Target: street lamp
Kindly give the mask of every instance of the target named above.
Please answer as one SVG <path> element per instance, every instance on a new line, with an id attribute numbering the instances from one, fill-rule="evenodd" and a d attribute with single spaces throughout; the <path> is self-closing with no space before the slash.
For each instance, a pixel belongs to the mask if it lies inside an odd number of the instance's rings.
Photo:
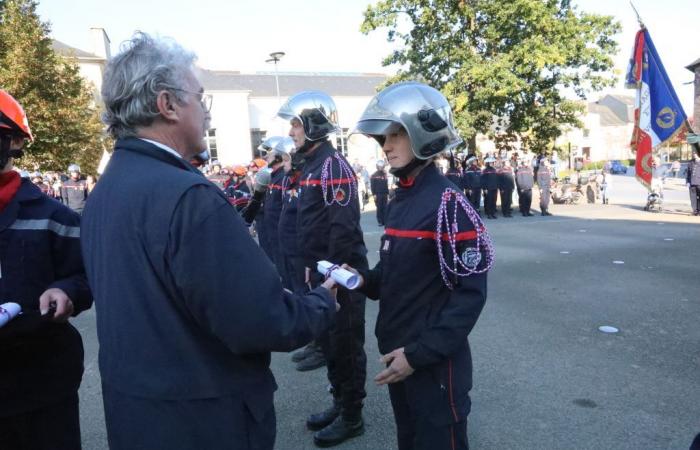
<path id="1" fill-rule="evenodd" d="M 274 62 L 275 70 L 276 91 L 277 95 L 278 105 L 280 104 L 280 94 L 278 74 L 277 65 L 278 63 L 285 54 L 284 52 L 274 52 L 269 54 L 270 58 L 266 60 L 267 63 Z"/>

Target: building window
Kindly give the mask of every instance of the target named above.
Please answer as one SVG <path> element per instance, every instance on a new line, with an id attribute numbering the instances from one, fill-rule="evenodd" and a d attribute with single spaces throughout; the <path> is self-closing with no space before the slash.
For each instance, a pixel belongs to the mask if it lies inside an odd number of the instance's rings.
<path id="1" fill-rule="evenodd" d="M 588 129 L 584 129 L 583 132 L 583 136 L 584 138 L 588 138 L 590 135 L 590 130 Z"/>
<path id="2" fill-rule="evenodd" d="M 218 153 L 216 139 L 216 128 L 211 129 L 207 130 L 205 138 L 206 143 L 208 152 L 209 152 L 210 158 L 212 160 L 218 159 Z"/>
<path id="3" fill-rule="evenodd" d="M 253 158 L 259 158 L 260 156 L 258 148 L 266 138 L 266 130 L 261 130 L 257 128 L 250 129 L 252 150 L 251 154 Z"/>
<path id="4" fill-rule="evenodd" d="M 583 147 L 582 152 L 585 160 L 590 160 L 591 152 L 591 148 L 589 147 Z"/>
<path id="5" fill-rule="evenodd" d="M 340 151 L 342 155 L 347 156 L 348 152 L 347 145 L 347 137 L 349 129 L 347 128 L 343 128 L 342 133 L 337 135 L 336 140 L 336 148 Z"/>

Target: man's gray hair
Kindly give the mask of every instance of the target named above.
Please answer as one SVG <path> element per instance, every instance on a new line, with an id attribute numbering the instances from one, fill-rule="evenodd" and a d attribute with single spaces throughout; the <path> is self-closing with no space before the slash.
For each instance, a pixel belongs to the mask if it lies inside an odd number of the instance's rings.
<path id="1" fill-rule="evenodd" d="M 186 50 L 174 41 L 169 39 L 155 39 L 145 33 L 137 32 L 131 40 L 122 44 L 122 52 L 110 60 L 106 69 L 101 92 L 106 109 L 102 117 L 109 133 L 116 139 L 136 136 L 137 128 L 150 126 L 159 114 L 156 102 L 159 91 L 170 91 L 180 103 L 186 103 L 184 92 L 180 90 L 184 88 L 186 76 L 194 70 L 195 54 Z"/>

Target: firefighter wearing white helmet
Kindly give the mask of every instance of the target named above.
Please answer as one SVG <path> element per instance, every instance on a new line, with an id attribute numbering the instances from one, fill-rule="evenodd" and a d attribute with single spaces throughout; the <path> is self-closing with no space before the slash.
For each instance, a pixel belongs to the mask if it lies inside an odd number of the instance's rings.
<path id="1" fill-rule="evenodd" d="M 60 191 L 61 193 L 61 199 L 64 204 L 78 213 L 81 214 L 85 206 L 88 194 L 86 180 L 82 179 L 80 166 L 74 163 L 68 166 L 69 179 L 63 183 Z"/>
<path id="2" fill-rule="evenodd" d="M 388 366 L 374 378 L 380 384 L 387 384 L 396 421 L 399 448 L 467 449 L 467 416 L 470 410 L 469 391 L 472 386 L 472 370 L 468 336 L 479 316 L 486 299 L 486 273 L 494 260 L 491 242 L 482 222 L 461 191 L 440 172 L 433 162 L 434 156 L 459 144 L 461 140 L 453 126 L 450 105 L 440 92 L 425 84 L 410 82 L 390 86 L 374 97 L 356 127 L 357 132 L 373 137 L 381 144 L 392 172 L 399 176 L 399 184 L 388 207 L 384 234 L 380 246 L 380 263 L 372 270 L 356 270 L 361 277 L 361 289 L 371 298 L 380 300 L 376 334 L 383 363 Z"/>
<path id="3" fill-rule="evenodd" d="M 258 216 L 260 221 L 258 228 L 261 244 L 271 261 L 275 263 L 279 273 L 283 274 L 285 270 L 282 259 L 278 229 L 282 208 L 283 197 L 284 161 L 291 159 L 291 153 L 294 149 L 292 138 L 280 136 L 273 136 L 266 139 L 259 148 L 266 150 L 265 158 L 267 163 L 267 167 L 271 172 L 271 179 L 265 195 L 262 214 Z M 289 289 L 288 285 L 284 286 Z"/>
<path id="4" fill-rule="evenodd" d="M 337 264 L 350 261 L 359 267 L 367 267 L 366 249 L 360 224 L 360 209 L 356 175 L 344 156 L 331 145 L 328 137 L 340 131 L 337 108 L 332 98 L 321 91 L 304 91 L 293 96 L 278 110 L 278 116 L 288 121 L 290 125 L 289 136 L 293 139 L 297 153 L 304 156 L 304 164 L 298 185 L 297 233 L 303 273 L 308 274 L 308 282 L 313 288 L 323 281 L 324 276 L 317 272 L 317 261 L 324 260 Z M 364 348 L 364 324 L 365 296 L 341 287 L 336 295 L 341 306 L 329 338 L 319 341 L 328 362 L 328 374 L 334 396 L 332 406 L 323 412 L 311 415 L 307 421 L 307 427 L 318 431 L 314 436 L 315 444 L 325 447 L 338 444 L 365 431 L 361 412 L 365 395 L 366 359 Z"/>

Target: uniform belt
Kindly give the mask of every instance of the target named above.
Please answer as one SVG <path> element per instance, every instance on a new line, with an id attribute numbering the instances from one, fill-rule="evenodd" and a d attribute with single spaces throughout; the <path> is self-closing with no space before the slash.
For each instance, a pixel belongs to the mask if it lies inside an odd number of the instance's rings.
<path id="1" fill-rule="evenodd" d="M 435 240 L 437 236 L 437 233 L 433 231 L 421 230 L 404 230 L 389 228 L 385 228 L 385 234 L 389 236 L 404 238 L 429 239 Z M 477 237 L 477 232 L 474 230 L 457 233 L 454 237 L 458 241 L 475 240 Z M 448 241 L 449 237 L 447 233 L 443 233 L 441 236 L 441 241 Z"/>

